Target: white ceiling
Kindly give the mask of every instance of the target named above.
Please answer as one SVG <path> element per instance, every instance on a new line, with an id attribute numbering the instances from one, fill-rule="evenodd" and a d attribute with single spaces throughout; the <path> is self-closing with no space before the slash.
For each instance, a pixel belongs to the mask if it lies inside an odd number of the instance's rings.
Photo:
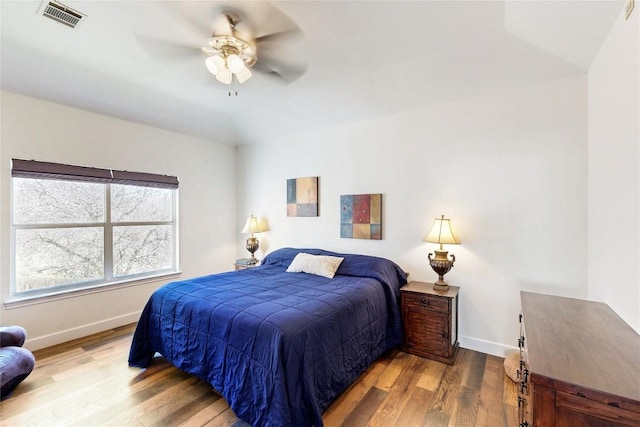
<path id="1" fill-rule="evenodd" d="M 622 0 L 591 1 L 290 1 L 286 2 L 206 1 L 95 1 L 67 0 L 62 3 L 88 16 L 74 30 L 37 14 L 41 1 L 0 1 L 1 39 L 0 81 L 2 89 L 233 145 L 253 144 L 288 133 L 397 113 L 428 105 L 480 94 L 500 86 L 533 82 L 587 71 L 623 5 Z M 306 74 L 288 85 L 275 78 L 257 73 L 239 88 L 238 97 L 228 97 L 228 89 L 205 70 L 203 56 L 171 57 L 172 50 L 158 52 L 146 40 L 164 40 L 197 48 L 204 44 L 217 11 L 230 8 L 238 10 L 259 35 L 281 28 L 282 22 L 274 20 L 270 7 L 275 7 L 299 26 L 304 37 L 279 46 L 280 59 L 307 65 Z"/>

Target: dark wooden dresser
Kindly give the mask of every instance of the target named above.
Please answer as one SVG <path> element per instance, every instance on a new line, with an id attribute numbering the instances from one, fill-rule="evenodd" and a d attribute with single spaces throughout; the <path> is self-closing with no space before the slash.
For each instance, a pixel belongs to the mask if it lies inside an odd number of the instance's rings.
<path id="1" fill-rule="evenodd" d="M 525 292 L 521 292 L 522 310 L 521 321 L 521 335 L 518 341 L 521 352 L 519 372 L 519 421 L 521 427 L 602 427 L 623 426 L 640 427 L 640 336 L 606 304 L 576 299 Z"/>

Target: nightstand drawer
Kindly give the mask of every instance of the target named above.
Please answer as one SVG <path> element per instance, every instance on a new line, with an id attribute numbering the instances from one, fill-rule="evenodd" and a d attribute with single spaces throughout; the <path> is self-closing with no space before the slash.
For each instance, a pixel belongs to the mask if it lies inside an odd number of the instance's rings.
<path id="1" fill-rule="evenodd" d="M 420 309 L 425 309 L 445 313 L 449 313 L 449 303 L 450 299 L 436 296 L 414 293 L 406 292 L 404 295 L 404 303 L 409 307 Z"/>

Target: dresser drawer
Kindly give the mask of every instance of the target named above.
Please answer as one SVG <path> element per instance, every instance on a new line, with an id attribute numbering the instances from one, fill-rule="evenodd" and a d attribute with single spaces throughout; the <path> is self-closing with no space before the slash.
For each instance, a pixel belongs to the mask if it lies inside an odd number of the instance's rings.
<path id="1" fill-rule="evenodd" d="M 558 391 L 556 394 L 556 415 L 560 425 L 566 425 L 595 426 L 608 425 L 636 427 L 640 424 L 640 413 L 627 410 L 619 407 L 619 403 L 614 400 L 608 404 L 595 401 L 574 394 Z"/>
<path id="2" fill-rule="evenodd" d="M 449 303 L 450 299 L 436 296 L 414 293 L 407 292 L 403 294 L 404 300 L 404 304 L 413 308 L 431 310 L 443 313 L 449 313 Z"/>

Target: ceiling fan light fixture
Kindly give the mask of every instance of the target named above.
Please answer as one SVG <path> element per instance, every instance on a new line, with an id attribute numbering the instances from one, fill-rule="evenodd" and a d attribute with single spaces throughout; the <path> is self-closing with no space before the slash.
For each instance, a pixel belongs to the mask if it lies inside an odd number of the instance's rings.
<path id="1" fill-rule="evenodd" d="M 222 83 L 225 84 L 229 84 L 231 83 L 233 74 L 232 75 L 231 71 L 226 68 L 223 68 L 217 71 L 219 72 L 216 75 L 216 79 Z"/>
<path id="2" fill-rule="evenodd" d="M 218 55 L 211 55 L 205 60 L 205 64 L 209 72 L 214 75 L 217 75 L 219 71 L 225 69 L 225 63 L 223 58 Z"/>
<path id="3" fill-rule="evenodd" d="M 253 76 L 251 72 L 248 68 L 244 67 L 244 68 L 241 72 L 236 74 L 236 77 L 239 83 L 243 83 Z"/>
<path id="4" fill-rule="evenodd" d="M 290 66 L 268 65 L 269 58 L 258 63 L 257 52 L 258 43 L 268 43 L 271 47 L 274 41 L 279 43 L 283 36 L 297 36 L 301 31 L 291 22 L 287 22 L 287 28 L 277 31 L 256 36 L 253 30 L 246 25 L 239 27 L 242 23 L 240 16 L 233 12 L 223 11 L 218 14 L 217 22 L 214 27 L 210 38 L 206 40 L 206 45 L 201 47 L 201 51 L 205 54 L 205 64 L 209 72 L 213 74 L 219 82 L 229 86 L 229 97 L 234 91 L 237 96 L 237 85 L 245 82 L 253 76 L 252 68 L 257 64 L 256 71 L 279 77 L 287 82 L 293 81 L 301 75 L 306 67 Z"/>
<path id="5" fill-rule="evenodd" d="M 232 73 L 237 74 L 241 73 L 246 67 L 244 61 L 236 54 L 232 54 L 227 57 L 227 67 Z"/>

